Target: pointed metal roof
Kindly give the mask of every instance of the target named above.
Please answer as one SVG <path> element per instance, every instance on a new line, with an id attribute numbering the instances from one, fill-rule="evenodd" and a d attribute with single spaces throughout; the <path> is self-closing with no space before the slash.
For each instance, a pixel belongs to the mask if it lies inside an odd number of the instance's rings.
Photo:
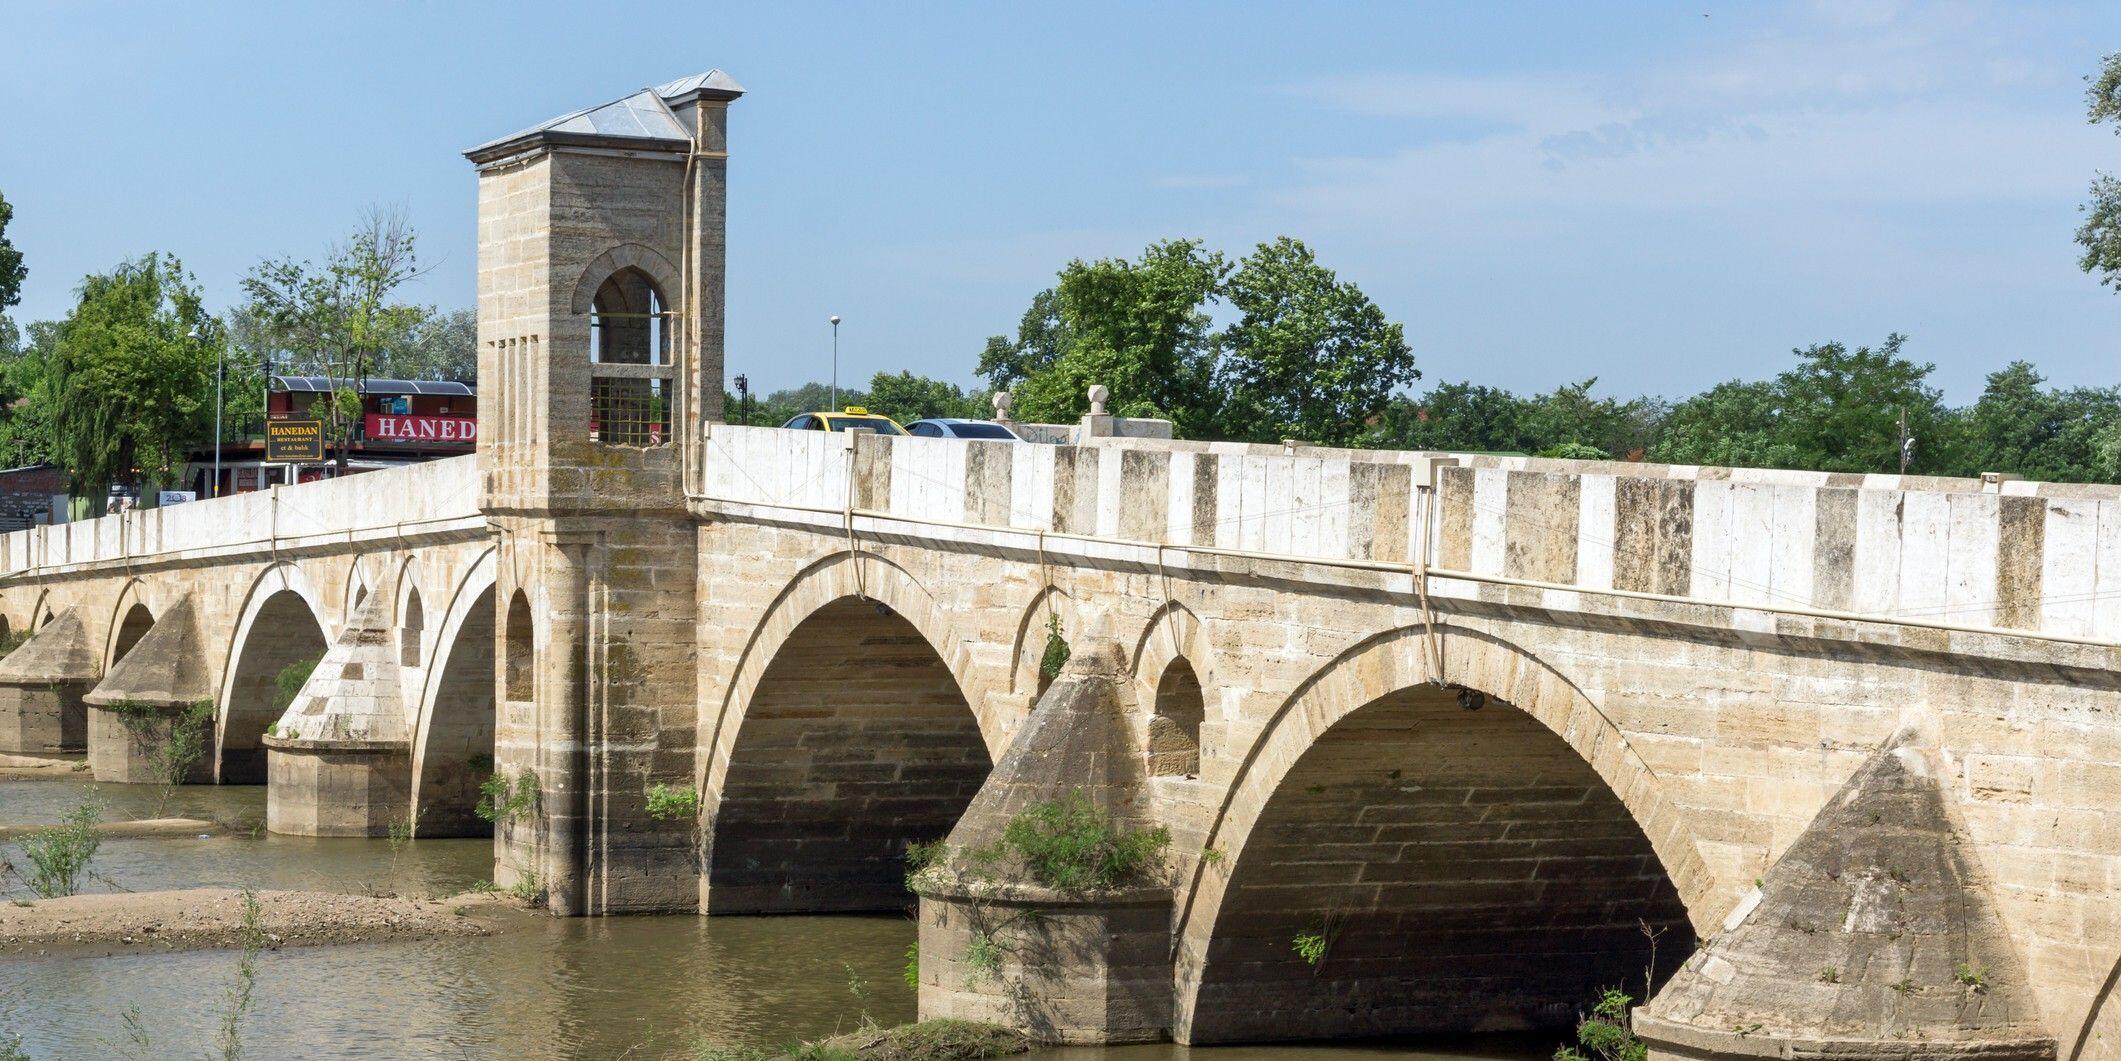
<path id="1" fill-rule="evenodd" d="M 489 161 L 535 142 L 595 144 L 607 141 L 643 141 L 681 145 L 690 144 L 693 132 L 671 107 L 703 99 L 733 99 L 744 93 L 741 86 L 720 70 L 708 70 L 605 103 L 565 114 L 516 133 L 482 144 L 464 153 L 475 162 Z"/>

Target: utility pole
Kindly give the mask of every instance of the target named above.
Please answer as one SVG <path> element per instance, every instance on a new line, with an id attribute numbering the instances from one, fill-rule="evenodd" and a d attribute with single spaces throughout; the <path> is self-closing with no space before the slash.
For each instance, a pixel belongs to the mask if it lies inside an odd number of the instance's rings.
<path id="1" fill-rule="evenodd" d="M 1899 471 L 1900 475 L 1906 475 L 1911 461 L 1914 439 L 1909 435 L 1905 407 L 1899 408 L 1898 423 L 1898 437 Z"/>
<path id="2" fill-rule="evenodd" d="M 838 344 L 838 333 L 841 317 L 836 314 L 829 317 L 832 330 L 832 346 L 831 399 L 828 411 L 837 412 L 840 408 L 837 390 Z"/>
<path id="3" fill-rule="evenodd" d="M 749 426 L 749 387 L 747 375 L 737 374 L 733 381 L 738 393 L 738 415 L 740 424 Z"/>

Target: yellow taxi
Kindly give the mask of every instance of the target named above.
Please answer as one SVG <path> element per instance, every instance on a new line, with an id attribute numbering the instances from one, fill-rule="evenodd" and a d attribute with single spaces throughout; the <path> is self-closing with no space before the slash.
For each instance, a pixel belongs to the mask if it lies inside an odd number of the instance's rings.
<path id="1" fill-rule="evenodd" d="M 819 411 L 797 415 L 783 425 L 784 429 L 799 430 L 816 430 L 842 432 L 852 430 L 868 430 L 880 435 L 906 435 L 906 430 L 889 417 L 869 412 L 864 406 L 847 406 L 840 412 Z"/>

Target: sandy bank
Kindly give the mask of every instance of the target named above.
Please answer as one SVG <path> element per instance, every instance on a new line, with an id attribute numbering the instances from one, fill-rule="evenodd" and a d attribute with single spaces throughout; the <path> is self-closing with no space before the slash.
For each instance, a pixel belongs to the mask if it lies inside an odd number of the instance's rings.
<path id="1" fill-rule="evenodd" d="M 97 825 L 97 832 L 107 838 L 123 838 L 185 836 L 220 833 L 225 830 L 218 823 L 202 819 L 182 818 L 160 818 L 128 821 L 104 822 Z M 0 841 L 14 840 L 51 827 L 48 825 L 0 825 Z"/>
<path id="2" fill-rule="evenodd" d="M 68 955 L 109 955 L 240 947 L 243 903 L 239 890 L 217 888 L 74 896 L 61 899 L 0 902 L 0 959 Z M 518 915 L 506 900 L 491 896 L 467 895 L 439 901 L 293 891 L 261 891 L 262 924 L 271 948 L 489 935 L 499 920 Z"/>
<path id="3" fill-rule="evenodd" d="M 42 757 L 0 753 L 0 779 L 72 779 L 87 773 L 89 769 L 83 757 Z"/>

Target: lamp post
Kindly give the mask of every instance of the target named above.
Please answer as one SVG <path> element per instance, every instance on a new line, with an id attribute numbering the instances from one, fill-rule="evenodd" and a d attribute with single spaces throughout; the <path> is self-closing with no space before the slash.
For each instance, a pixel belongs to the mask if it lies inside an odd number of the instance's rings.
<path id="1" fill-rule="evenodd" d="M 223 420 L 223 390 L 225 370 L 225 344 L 217 353 L 216 391 L 213 478 L 209 496 L 215 498 L 219 496 L 222 472 Z M 195 324 L 189 330 L 187 338 L 194 343 L 199 342 L 202 338 Z"/>
<path id="2" fill-rule="evenodd" d="M 829 321 L 832 327 L 832 362 L 830 411 L 839 411 L 839 401 L 837 393 L 838 331 L 841 320 L 840 315 L 830 315 Z"/>

